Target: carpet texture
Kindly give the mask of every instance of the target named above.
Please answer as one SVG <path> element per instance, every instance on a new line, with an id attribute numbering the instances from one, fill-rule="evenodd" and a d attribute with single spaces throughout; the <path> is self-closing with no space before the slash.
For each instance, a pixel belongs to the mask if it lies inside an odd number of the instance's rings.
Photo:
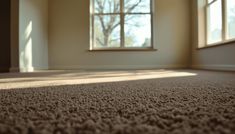
<path id="1" fill-rule="evenodd" d="M 235 130 L 235 73 L 225 72 L 193 71 L 198 75 L 195 76 L 141 80 L 92 84 L 69 85 L 59 86 L 52 86 L 32 88 L 12 89 L 0 89 L 0 134 L 93 134 L 234 134 Z"/>

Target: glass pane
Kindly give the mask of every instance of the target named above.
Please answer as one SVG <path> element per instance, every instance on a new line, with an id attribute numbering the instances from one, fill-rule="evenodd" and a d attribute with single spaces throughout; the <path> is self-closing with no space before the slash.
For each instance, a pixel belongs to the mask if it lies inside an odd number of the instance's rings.
<path id="1" fill-rule="evenodd" d="M 150 47 L 151 45 L 151 15 L 126 15 L 125 18 L 125 47 Z"/>
<path id="2" fill-rule="evenodd" d="M 222 5 L 221 0 L 218 0 L 212 4 L 208 7 L 208 44 L 214 43 L 217 42 L 222 41 Z"/>
<path id="3" fill-rule="evenodd" d="M 124 2 L 125 12 L 132 13 L 136 12 L 137 13 L 150 13 L 151 9 L 150 6 L 150 1 L 152 0 L 124 0 Z"/>
<path id="4" fill-rule="evenodd" d="M 120 16 L 118 15 L 96 15 L 94 18 L 94 26 L 95 46 L 93 46 L 97 48 L 114 47 L 120 47 Z"/>
<path id="5" fill-rule="evenodd" d="M 213 1 L 215 0 L 208 0 L 208 4 L 212 2 Z"/>
<path id="6" fill-rule="evenodd" d="M 94 4 L 95 8 L 94 6 L 95 13 L 116 13 L 120 12 L 120 0 L 94 0 Z"/>
<path id="7" fill-rule="evenodd" d="M 235 0 L 227 0 L 227 22 L 228 30 L 227 28 L 228 33 L 227 34 L 227 38 L 230 39 L 235 38 Z"/>

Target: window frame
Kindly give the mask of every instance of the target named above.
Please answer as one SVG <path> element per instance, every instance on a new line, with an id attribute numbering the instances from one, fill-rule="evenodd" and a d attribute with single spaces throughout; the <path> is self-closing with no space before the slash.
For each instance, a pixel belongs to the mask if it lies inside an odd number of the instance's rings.
<path id="1" fill-rule="evenodd" d="M 150 12 L 148 13 L 135 12 L 133 13 L 126 13 L 125 11 L 124 4 L 124 0 L 120 0 L 120 12 L 114 13 L 95 13 L 95 0 L 90 0 L 90 44 L 89 51 L 123 51 L 141 51 L 148 50 L 146 51 L 157 50 L 155 49 L 154 48 L 154 38 L 153 40 L 154 34 L 154 0 L 150 0 Z M 150 17 L 151 35 L 151 39 L 150 46 L 148 47 L 126 47 L 125 44 L 125 15 L 136 15 L 149 15 Z M 95 16 L 97 15 L 119 15 L 120 17 L 120 47 L 99 47 L 101 48 L 95 47 L 95 32 L 94 28 L 95 24 Z"/>
<path id="2" fill-rule="evenodd" d="M 235 42 L 235 38 L 228 39 L 228 32 L 227 15 L 227 0 L 221 0 L 221 4 L 222 10 L 221 8 L 222 16 L 222 26 L 221 41 L 216 42 L 212 43 L 209 43 L 208 40 L 209 34 L 210 34 L 208 30 L 209 20 L 209 10 L 210 6 L 216 2 L 217 1 L 219 0 L 214 0 L 209 3 L 209 0 L 206 0 L 205 11 L 205 25 L 206 23 L 205 30 L 206 34 L 204 35 L 206 36 L 205 39 L 205 46 L 203 47 L 208 47 L 215 46 L 223 44 L 227 44 L 231 42 Z"/>

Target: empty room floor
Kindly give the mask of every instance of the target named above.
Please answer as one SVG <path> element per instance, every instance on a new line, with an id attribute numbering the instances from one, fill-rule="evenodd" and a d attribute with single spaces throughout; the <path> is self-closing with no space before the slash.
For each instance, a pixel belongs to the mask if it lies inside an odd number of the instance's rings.
<path id="1" fill-rule="evenodd" d="M 206 71 L 200 70 L 165 70 L 130 70 L 88 71 L 84 70 L 76 71 L 45 71 L 30 73 L 18 73 L 0 74 L 0 134 L 16 134 L 20 133 L 24 134 L 31 133 L 59 133 L 104 134 L 172 134 L 231 134 L 235 132 L 235 72 Z"/>

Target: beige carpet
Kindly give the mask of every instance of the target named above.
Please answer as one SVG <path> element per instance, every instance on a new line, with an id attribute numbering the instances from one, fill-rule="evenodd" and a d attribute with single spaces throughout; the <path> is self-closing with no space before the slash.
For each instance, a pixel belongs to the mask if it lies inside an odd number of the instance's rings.
<path id="1" fill-rule="evenodd" d="M 0 74 L 0 134 L 48 134 L 52 133 L 59 134 L 132 134 L 233 134 L 235 131 L 235 72 L 221 72 L 188 70 L 133 70 L 131 71 L 65 71 L 43 72 L 20 74 Z"/>

